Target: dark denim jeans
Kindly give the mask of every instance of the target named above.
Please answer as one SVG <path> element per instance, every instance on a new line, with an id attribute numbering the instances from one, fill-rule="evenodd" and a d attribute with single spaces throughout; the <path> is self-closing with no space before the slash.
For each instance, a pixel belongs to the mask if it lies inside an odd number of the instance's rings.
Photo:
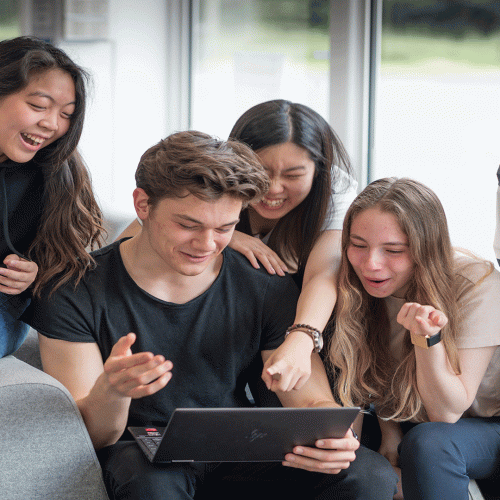
<path id="1" fill-rule="evenodd" d="M 285 467 L 278 463 L 169 464 L 165 465 L 152 465 L 134 442 L 121 441 L 98 452 L 110 498 L 117 500 L 125 499 L 144 500 L 177 500 L 217 498 L 219 500 L 274 500 L 281 498 L 308 500 L 392 500 L 396 490 L 397 478 L 387 460 L 377 453 L 363 447 L 358 450 L 356 459 L 348 469 L 336 475 L 315 473 Z"/>
<path id="2" fill-rule="evenodd" d="M 402 472 L 402 485 L 405 500 L 468 500 L 468 487 L 469 479 L 479 479 L 497 477 L 500 485 L 500 418 L 485 419 L 477 418 L 464 418 L 453 424 L 434 422 L 418 424 L 406 433 L 400 445 L 400 464 Z"/>

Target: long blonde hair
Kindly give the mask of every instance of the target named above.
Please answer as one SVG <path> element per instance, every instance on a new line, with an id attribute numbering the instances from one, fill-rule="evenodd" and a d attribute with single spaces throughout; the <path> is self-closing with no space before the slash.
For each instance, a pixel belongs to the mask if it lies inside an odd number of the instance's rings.
<path id="1" fill-rule="evenodd" d="M 416 364 L 414 351 L 409 335 L 405 336 L 402 359 L 397 362 L 388 349 L 390 327 L 385 301 L 371 296 L 366 292 L 347 258 L 352 221 L 364 210 L 375 208 L 395 216 L 402 230 L 408 238 L 410 254 L 414 264 L 414 272 L 405 296 L 405 301 L 431 305 L 448 316 L 448 324 L 441 330 L 442 339 L 452 367 L 456 373 L 460 373 L 455 337 L 459 320 L 454 264 L 454 251 L 451 245 L 446 218 L 443 207 L 434 192 L 420 183 L 410 179 L 385 178 L 376 181 L 367 186 L 353 202 L 345 217 L 342 240 L 342 258 L 338 283 L 338 298 L 331 327 L 333 331 L 329 345 L 329 360 L 336 373 L 335 390 L 342 403 L 349 406 L 375 403 L 379 417 L 398 421 L 426 421 L 427 417 L 416 385 Z"/>

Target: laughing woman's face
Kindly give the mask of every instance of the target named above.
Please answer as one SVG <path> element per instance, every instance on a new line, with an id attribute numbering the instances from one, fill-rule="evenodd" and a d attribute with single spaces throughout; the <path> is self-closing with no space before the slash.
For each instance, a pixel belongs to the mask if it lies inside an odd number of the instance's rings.
<path id="1" fill-rule="evenodd" d="M 315 173 L 315 165 L 307 150 L 290 142 L 269 146 L 256 152 L 265 167 L 271 180 L 271 187 L 264 197 L 257 204 L 252 204 L 252 208 L 264 219 L 280 219 L 301 203 L 307 196 L 311 190 Z"/>
<path id="2" fill-rule="evenodd" d="M 351 225 L 349 245 L 347 249 L 347 256 L 350 263 L 366 291 L 373 297 L 383 298 L 393 295 L 403 298 L 413 274 L 414 263 L 410 253 L 408 238 L 401 228 L 396 218 L 392 213 L 384 212 L 375 207 L 360 212 L 353 220 Z"/>
<path id="3" fill-rule="evenodd" d="M 70 75 L 61 69 L 52 69 L 33 76 L 27 86 L 20 91 L 0 99 L 0 163 L 10 159 L 18 163 L 24 163 L 30 161 L 40 149 L 52 143 L 64 135 L 70 127 L 71 117 L 75 107 L 75 88 L 74 83 Z"/>

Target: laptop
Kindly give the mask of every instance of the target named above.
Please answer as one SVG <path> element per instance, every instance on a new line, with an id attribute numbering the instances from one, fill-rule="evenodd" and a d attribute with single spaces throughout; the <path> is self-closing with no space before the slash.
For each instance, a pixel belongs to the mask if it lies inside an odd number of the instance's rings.
<path id="1" fill-rule="evenodd" d="M 174 411 L 166 427 L 127 427 L 149 460 L 155 463 L 188 462 L 264 462 L 283 461 L 285 454 L 291 452 L 295 445 L 312 446 L 320 438 L 343 438 L 360 410 L 360 407 L 332 408 L 179 408 Z"/>

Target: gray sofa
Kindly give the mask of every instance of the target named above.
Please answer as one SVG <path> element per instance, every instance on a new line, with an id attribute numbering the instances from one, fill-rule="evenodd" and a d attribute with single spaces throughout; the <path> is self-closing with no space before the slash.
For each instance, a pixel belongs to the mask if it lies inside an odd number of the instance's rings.
<path id="1" fill-rule="evenodd" d="M 73 399 L 64 386 L 42 371 L 37 334 L 32 329 L 27 339 L 13 355 L 0 359 L 0 500 L 109 500 L 102 478 L 102 472 L 84 423 Z M 134 217 L 108 213 L 104 219 L 108 242 L 113 241 L 132 221 Z"/>
<path id="2" fill-rule="evenodd" d="M 0 359 L 0 497 L 5 500 L 109 500 L 103 483 L 101 469 L 82 418 L 73 399 L 67 390 L 53 378 L 42 372 L 36 333 L 31 331 L 27 340 L 15 354 Z"/>

